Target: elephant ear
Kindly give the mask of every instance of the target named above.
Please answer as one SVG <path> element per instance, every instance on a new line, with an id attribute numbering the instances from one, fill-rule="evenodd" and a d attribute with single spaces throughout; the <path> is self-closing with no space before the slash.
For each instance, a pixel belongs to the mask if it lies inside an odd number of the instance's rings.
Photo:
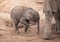
<path id="1" fill-rule="evenodd" d="M 55 0 L 49 0 L 49 3 L 53 12 L 57 12 L 58 8 L 57 5 L 57 1 Z"/>

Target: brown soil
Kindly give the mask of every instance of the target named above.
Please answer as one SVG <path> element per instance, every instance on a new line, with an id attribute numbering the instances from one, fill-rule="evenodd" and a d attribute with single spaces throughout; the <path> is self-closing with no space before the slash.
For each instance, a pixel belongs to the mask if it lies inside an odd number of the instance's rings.
<path id="1" fill-rule="evenodd" d="M 52 35 L 54 39 L 50 40 L 46 40 L 42 39 L 43 34 L 44 24 L 45 23 L 44 20 L 46 19 L 42 18 L 45 16 L 43 14 L 42 16 L 43 13 L 41 11 L 41 16 L 40 14 L 41 17 L 40 26 L 40 34 L 37 34 L 37 30 L 36 25 L 31 26 L 31 28 L 29 28 L 27 33 L 24 32 L 24 26 L 23 28 L 19 28 L 19 34 L 18 34 L 13 30 L 16 28 L 11 27 L 10 24 L 11 23 L 10 14 L 6 13 L 4 13 L 0 12 L 1 13 L 0 16 L 0 41 L 3 42 L 60 42 L 60 35 L 56 34 L 52 34 Z M 7 15 L 4 15 L 5 14 Z"/>
<path id="2" fill-rule="evenodd" d="M 8 13 L 0 12 L 0 42 L 60 42 L 60 35 L 58 34 L 52 34 L 52 37 L 55 39 L 50 40 L 46 40 L 42 39 L 44 27 L 45 20 L 45 16 L 42 10 L 43 10 L 43 6 L 42 2 L 39 2 L 39 0 L 37 2 L 35 1 L 30 0 L 32 1 L 28 1 L 23 4 L 23 2 L 25 0 L 22 0 L 21 3 L 18 3 L 21 4 L 22 5 L 27 4 L 24 6 L 28 6 L 33 8 L 39 12 L 40 18 L 40 34 L 37 34 L 37 29 L 36 25 L 31 26 L 31 28 L 29 28 L 27 33 L 24 32 L 24 26 L 23 28 L 19 28 L 19 34 L 15 34 L 17 33 L 13 30 L 16 29 L 10 26 L 11 21 L 10 14 Z M 13 4 L 10 4 L 12 7 L 13 6 L 19 5 L 17 3 L 19 2 L 16 1 L 17 2 Z M 5 9 L 9 10 L 6 8 L 2 9 L 2 10 L 6 11 L 7 10 L 3 10 Z M 13 0 L 11 0 L 12 2 L 13 3 Z M 8 7 L 9 8 L 10 8 L 10 6 Z M 9 4 L 6 4 L 8 5 L 9 5 Z M 11 10 L 12 9 L 10 9 L 10 10 Z"/>

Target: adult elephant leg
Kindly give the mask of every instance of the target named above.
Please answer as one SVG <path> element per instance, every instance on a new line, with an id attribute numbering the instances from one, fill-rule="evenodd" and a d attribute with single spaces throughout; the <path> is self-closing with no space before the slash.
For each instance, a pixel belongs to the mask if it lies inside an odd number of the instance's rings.
<path id="1" fill-rule="evenodd" d="M 51 27 L 52 23 L 51 25 L 52 13 L 49 11 L 45 13 L 45 17 L 46 21 L 45 19 L 45 25 L 43 38 L 47 40 L 50 39 L 51 39 Z"/>
<path id="2" fill-rule="evenodd" d="M 54 16 L 56 23 L 56 32 L 60 32 L 60 17 L 58 12 L 56 16 L 55 14 Z"/>
<path id="3" fill-rule="evenodd" d="M 58 19 L 56 20 L 57 32 L 60 33 L 60 20 Z"/>

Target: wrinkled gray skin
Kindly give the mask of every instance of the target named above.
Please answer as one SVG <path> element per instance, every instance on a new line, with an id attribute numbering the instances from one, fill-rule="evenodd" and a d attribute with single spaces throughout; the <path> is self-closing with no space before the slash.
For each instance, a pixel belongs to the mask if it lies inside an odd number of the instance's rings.
<path id="1" fill-rule="evenodd" d="M 11 16 L 13 27 L 14 27 L 16 32 L 20 31 L 19 30 L 18 26 L 19 22 L 24 24 L 25 26 L 25 31 L 26 33 L 29 26 L 29 23 L 32 22 L 37 23 L 37 33 L 39 33 L 39 13 L 30 7 L 21 6 L 17 6 L 13 8 L 11 12 Z"/>
<path id="2" fill-rule="evenodd" d="M 60 0 L 45 0 L 44 3 L 43 12 L 45 13 L 45 17 L 46 21 L 45 19 L 45 25 L 43 38 L 46 39 L 51 39 L 51 25 L 53 24 L 51 22 L 53 15 L 56 21 L 56 31 L 59 32 L 60 32 Z"/>

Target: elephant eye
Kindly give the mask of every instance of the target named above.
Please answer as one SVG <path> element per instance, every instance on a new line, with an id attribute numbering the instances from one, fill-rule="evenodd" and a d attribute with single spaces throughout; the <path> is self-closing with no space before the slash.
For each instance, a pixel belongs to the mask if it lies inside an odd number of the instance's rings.
<path id="1" fill-rule="evenodd" d="M 54 14 L 56 12 L 53 11 L 52 13 Z"/>

